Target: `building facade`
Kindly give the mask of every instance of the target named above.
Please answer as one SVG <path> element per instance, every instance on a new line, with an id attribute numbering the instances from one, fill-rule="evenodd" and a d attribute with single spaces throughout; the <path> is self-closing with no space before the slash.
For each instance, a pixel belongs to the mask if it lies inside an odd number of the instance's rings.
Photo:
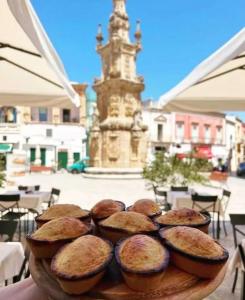
<path id="1" fill-rule="evenodd" d="M 20 107 L 1 107 L 0 112 L 0 151 L 6 158 L 6 168 L 10 173 L 18 170 L 27 171 L 31 165 L 35 165 L 58 168 L 66 168 L 68 164 L 73 163 L 74 160 L 77 160 L 86 156 L 86 146 L 87 140 L 85 127 L 86 123 L 86 98 L 85 93 L 87 85 L 83 84 L 77 84 L 73 87 L 79 93 L 81 106 L 78 108 L 72 108 Z M 13 162 L 19 162 L 19 166 L 13 166 Z M 9 150 L 3 149 L 9 146 Z"/>
<path id="2" fill-rule="evenodd" d="M 221 114 L 209 114 L 177 113 L 179 112 L 166 113 L 163 109 L 156 107 L 152 101 L 143 101 L 143 117 L 145 124 L 149 127 L 148 144 L 148 159 L 150 161 L 156 151 L 163 150 L 167 151 L 171 154 L 176 153 L 183 156 L 191 151 L 195 151 L 200 156 L 212 160 L 213 164 L 217 164 L 217 161 L 220 157 L 224 162 L 227 160 L 229 153 L 227 150 L 227 143 L 226 122 L 225 115 Z"/>

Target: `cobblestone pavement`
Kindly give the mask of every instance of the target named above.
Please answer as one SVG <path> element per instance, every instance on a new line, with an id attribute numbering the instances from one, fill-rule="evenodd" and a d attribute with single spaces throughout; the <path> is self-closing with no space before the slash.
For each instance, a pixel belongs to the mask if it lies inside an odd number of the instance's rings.
<path id="1" fill-rule="evenodd" d="M 149 190 L 144 180 L 116 180 L 86 179 L 81 176 L 83 175 L 75 175 L 64 173 L 51 175 L 47 174 L 34 174 L 12 179 L 17 183 L 16 184 L 30 185 L 41 184 L 41 190 L 47 191 L 54 187 L 61 189 L 60 203 L 72 203 L 80 205 L 82 208 L 89 209 L 98 201 L 102 199 L 114 199 L 123 201 L 127 206 L 132 204 L 136 200 L 142 198 L 154 198 L 153 190 Z M 245 179 L 241 179 L 234 177 L 230 177 L 227 184 L 227 188 L 233 193 L 228 207 L 226 219 L 228 227 L 228 236 L 225 238 L 223 230 L 221 233 L 221 238 L 220 242 L 230 251 L 230 255 L 232 255 L 234 248 L 232 232 L 231 226 L 229 224 L 229 219 L 228 215 L 230 212 L 237 213 L 245 212 Z M 231 294 L 231 288 L 233 281 L 233 275 L 227 275 L 225 280 L 221 286 L 211 295 L 206 299 L 211 300 L 231 300 L 240 299 L 240 281 L 238 282 L 235 294 Z M 219 193 L 220 189 L 209 187 L 196 186 L 197 191 L 202 191 L 214 193 Z M 17 188 L 13 186 L 12 189 Z"/>

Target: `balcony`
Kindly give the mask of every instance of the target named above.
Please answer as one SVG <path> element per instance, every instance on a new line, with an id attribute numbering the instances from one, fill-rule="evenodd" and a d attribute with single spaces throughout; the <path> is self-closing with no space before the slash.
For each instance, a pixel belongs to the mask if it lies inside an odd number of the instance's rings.
<path id="1" fill-rule="evenodd" d="M 16 123 L 0 123 L 0 134 L 19 134 L 20 132 L 20 125 Z"/>
<path id="2" fill-rule="evenodd" d="M 214 145 L 224 145 L 223 138 L 215 137 L 217 138 L 203 137 L 205 138 L 195 137 L 191 137 L 191 141 L 189 141 L 193 144 L 204 144 L 211 145 L 209 144 Z"/>

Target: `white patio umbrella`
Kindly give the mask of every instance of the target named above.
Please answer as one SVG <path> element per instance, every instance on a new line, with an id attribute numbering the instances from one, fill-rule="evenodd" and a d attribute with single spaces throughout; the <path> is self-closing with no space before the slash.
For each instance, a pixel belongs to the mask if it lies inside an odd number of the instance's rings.
<path id="1" fill-rule="evenodd" d="M 68 80 L 63 65 L 49 39 L 29 0 L 1 0 L 0 3 L 0 105 L 27 106 L 41 106 L 46 107 L 50 106 L 65 107 L 72 105 L 79 106 L 79 97 L 74 90 Z"/>
<path id="2" fill-rule="evenodd" d="M 165 94 L 160 97 L 158 104 L 168 111 L 183 111 L 206 112 L 245 111 L 245 28 L 244 28 L 222 47 L 199 65 L 182 81 L 175 87 Z"/>

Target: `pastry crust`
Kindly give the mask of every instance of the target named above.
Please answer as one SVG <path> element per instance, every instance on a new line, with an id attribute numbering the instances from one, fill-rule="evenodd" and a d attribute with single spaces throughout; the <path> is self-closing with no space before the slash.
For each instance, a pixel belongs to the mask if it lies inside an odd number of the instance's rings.
<path id="1" fill-rule="evenodd" d="M 113 249 L 110 243 L 98 237 L 90 235 L 86 235 L 65 246 L 56 254 L 51 263 L 51 271 L 53 272 L 64 291 L 71 294 L 80 294 L 85 292 L 92 288 L 102 277 L 105 271 L 113 256 Z"/>
<path id="2" fill-rule="evenodd" d="M 150 217 L 154 217 L 159 215 L 161 214 L 161 210 L 157 203 L 152 200 L 148 199 L 141 199 L 137 201 L 133 205 L 128 208 L 128 211 L 132 211 L 144 214 L 145 215 Z"/>
<path id="3" fill-rule="evenodd" d="M 168 250 L 161 245 L 159 241 L 155 239 L 145 235 L 136 235 L 120 241 L 116 247 L 115 252 L 117 261 L 121 269 L 121 271 L 126 283 L 131 289 L 142 292 L 157 289 L 160 285 L 166 269 L 169 263 L 169 255 Z"/>
<path id="4" fill-rule="evenodd" d="M 100 235 L 105 238 L 110 240 L 113 243 L 117 243 L 120 239 L 125 238 L 131 235 L 141 233 L 146 234 L 150 234 L 154 235 L 158 233 L 159 225 L 155 223 L 148 217 L 142 214 L 134 212 L 119 212 L 114 214 L 108 218 L 98 223 L 99 231 Z"/>
<path id="5" fill-rule="evenodd" d="M 205 278 L 211 278 L 215 277 L 224 265 L 228 259 L 229 255 L 227 251 L 219 244 L 215 241 L 209 236 L 201 231 L 195 228 L 188 227 L 182 226 L 177 226 L 171 228 L 161 229 L 159 233 L 164 242 L 166 246 L 170 251 L 171 258 L 171 262 L 181 269 L 185 271 L 200 277 Z"/>
<path id="6" fill-rule="evenodd" d="M 117 260 L 122 268 L 126 271 L 136 273 L 152 273 L 157 272 L 166 268 L 169 259 L 169 255 L 167 249 L 162 246 L 159 241 L 153 238 L 146 235 L 135 235 L 122 241 L 117 245 L 116 250 L 116 254 Z"/>
<path id="7" fill-rule="evenodd" d="M 50 221 L 46 223 L 36 231 L 32 234 L 27 236 L 26 238 L 31 250 L 36 258 L 50 258 L 57 252 L 60 247 L 76 238 L 80 237 L 91 232 L 91 226 L 85 224 L 79 220 L 75 218 L 67 217 L 62 217 Z"/>
<path id="8" fill-rule="evenodd" d="M 200 213 L 199 212 L 192 209 L 186 208 L 180 208 L 182 209 L 175 210 L 171 210 L 167 212 L 163 215 L 154 218 L 154 221 L 160 225 L 160 227 L 173 226 L 185 226 L 197 228 L 205 233 L 208 233 L 208 227 L 212 219 L 208 216 Z"/>
<path id="9" fill-rule="evenodd" d="M 114 229 L 116 230 L 125 231 L 132 234 L 144 232 L 149 232 L 158 230 L 158 226 L 151 221 L 148 217 L 142 214 L 135 212 L 119 212 L 114 214 L 108 218 L 100 222 L 99 224 L 101 227 Z"/>
<path id="10" fill-rule="evenodd" d="M 118 201 L 109 199 L 104 199 L 106 200 L 102 200 L 99 202 L 92 208 L 91 213 L 93 220 L 98 221 L 106 218 L 110 216 L 115 213 L 126 210 L 125 209 L 125 206 L 123 202 Z"/>
<path id="11" fill-rule="evenodd" d="M 89 221 L 90 219 L 90 213 L 88 210 L 84 210 L 79 207 L 79 206 L 71 204 L 57 204 L 52 206 L 42 214 L 36 217 L 35 219 L 39 227 L 41 226 L 45 223 L 51 220 L 61 217 L 71 217 L 79 219 L 82 221 Z"/>
<path id="12" fill-rule="evenodd" d="M 180 250 L 188 254 L 204 258 L 213 259 L 220 258 L 223 254 L 223 248 L 212 239 L 209 235 L 205 234 L 198 229 L 182 226 L 178 226 L 166 230 L 164 233 L 164 237 L 171 245 Z"/>

